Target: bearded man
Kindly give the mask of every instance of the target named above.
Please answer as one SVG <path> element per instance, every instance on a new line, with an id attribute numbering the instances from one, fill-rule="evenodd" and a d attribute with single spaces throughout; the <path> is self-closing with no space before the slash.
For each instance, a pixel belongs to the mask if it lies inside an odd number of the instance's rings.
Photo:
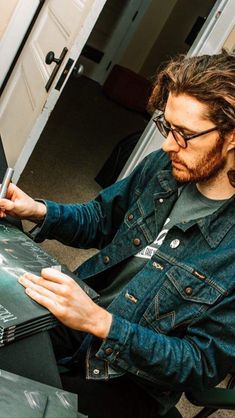
<path id="1" fill-rule="evenodd" d="M 84 204 L 62 204 L 49 201 L 34 200 L 12 184 L 8 187 L 7 199 L 0 199 L 0 216 L 8 214 L 23 219 L 32 219 L 38 224 L 33 234 L 35 240 L 40 243 L 45 239 L 56 239 L 68 245 L 79 248 L 99 248 L 99 252 L 80 266 L 75 272 L 101 295 L 98 304 L 91 300 L 72 279 L 53 269 L 43 269 L 40 278 L 29 273 L 19 279 L 30 297 L 50 310 L 61 321 L 61 327 L 53 333 L 52 338 L 57 358 L 68 358 L 74 374 L 63 379 L 65 389 L 74 390 L 79 394 L 79 411 L 88 414 L 89 418 L 152 417 L 162 416 L 178 401 L 183 391 L 207 388 L 218 384 L 235 365 L 235 231 L 234 166 L 235 144 L 235 56 L 224 51 L 218 55 L 191 57 L 180 56 L 170 61 L 158 75 L 150 100 L 156 126 L 165 138 L 161 150 L 149 154 L 129 176 L 104 190 L 93 200 Z"/>

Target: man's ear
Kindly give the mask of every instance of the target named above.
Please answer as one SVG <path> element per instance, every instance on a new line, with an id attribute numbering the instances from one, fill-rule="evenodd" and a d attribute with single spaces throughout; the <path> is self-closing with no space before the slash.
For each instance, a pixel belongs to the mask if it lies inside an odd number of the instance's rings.
<path id="1" fill-rule="evenodd" d="M 234 129 L 228 134 L 227 139 L 227 151 L 229 151 L 233 149 L 235 149 L 235 129 Z"/>

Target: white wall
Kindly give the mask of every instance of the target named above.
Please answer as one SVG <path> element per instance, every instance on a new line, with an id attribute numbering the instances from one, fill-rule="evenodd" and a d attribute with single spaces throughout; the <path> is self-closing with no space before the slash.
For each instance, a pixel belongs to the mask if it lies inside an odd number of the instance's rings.
<path id="1" fill-rule="evenodd" d="M 123 55 L 121 60 L 119 64 L 134 71 L 138 73 L 143 65 L 150 51 L 162 29 L 170 14 L 177 0 L 169 0 L 165 1 L 159 0 L 153 0 L 149 7 L 144 16 L 137 30 Z"/>
<path id="2" fill-rule="evenodd" d="M 152 77 L 155 73 L 158 66 L 170 57 L 175 55 L 178 53 L 187 53 L 189 46 L 185 43 L 185 39 L 192 28 L 198 16 L 207 17 L 215 3 L 215 0 L 195 0 L 191 1 L 187 0 L 177 0 L 177 1 L 166 22 L 160 33 L 156 38 L 155 42 L 140 72 L 143 75 L 147 77 Z"/>

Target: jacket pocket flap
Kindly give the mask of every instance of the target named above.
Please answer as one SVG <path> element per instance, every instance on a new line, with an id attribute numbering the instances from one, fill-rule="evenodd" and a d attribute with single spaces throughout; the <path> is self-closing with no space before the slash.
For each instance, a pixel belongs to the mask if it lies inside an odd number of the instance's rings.
<path id="1" fill-rule="evenodd" d="M 198 278 L 193 274 L 181 268 L 177 267 L 172 267 L 167 273 L 169 284 L 165 283 L 166 286 L 174 286 L 177 291 L 181 296 L 185 300 L 186 300 L 198 303 L 202 303 L 207 305 L 211 305 L 215 303 L 219 297 L 223 294 L 222 290 L 214 283 L 210 279 L 206 278 L 202 280 Z"/>

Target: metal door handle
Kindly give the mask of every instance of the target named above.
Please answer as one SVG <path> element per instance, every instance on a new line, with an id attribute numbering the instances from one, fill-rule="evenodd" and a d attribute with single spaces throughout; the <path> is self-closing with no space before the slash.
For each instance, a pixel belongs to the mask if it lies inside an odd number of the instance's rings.
<path id="1" fill-rule="evenodd" d="M 81 64 L 77 65 L 76 64 L 72 71 L 72 74 L 74 78 L 77 78 L 83 75 L 84 71 L 84 66 Z"/>
<path id="2" fill-rule="evenodd" d="M 45 59 L 46 64 L 49 65 L 53 63 L 53 62 L 56 63 L 56 64 L 45 87 L 45 88 L 47 92 L 50 88 L 62 63 L 68 50 L 68 48 L 64 47 L 59 58 L 55 58 L 55 55 L 53 51 L 49 51 L 46 56 Z"/>
<path id="3" fill-rule="evenodd" d="M 53 51 L 49 51 L 46 56 L 45 60 L 46 64 L 50 65 L 53 61 L 54 62 L 59 65 L 61 62 L 61 58 L 55 58 L 55 55 Z"/>

